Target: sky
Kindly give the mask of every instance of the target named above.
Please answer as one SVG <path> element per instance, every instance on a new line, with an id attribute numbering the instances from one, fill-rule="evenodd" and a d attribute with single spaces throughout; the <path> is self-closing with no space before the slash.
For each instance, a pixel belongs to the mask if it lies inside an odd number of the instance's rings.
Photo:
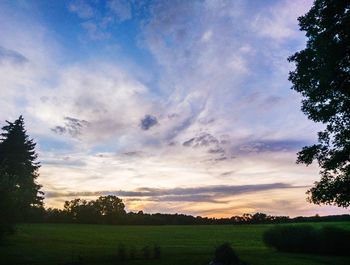
<path id="1" fill-rule="evenodd" d="M 306 166 L 296 164 L 297 153 L 303 146 L 314 143 L 317 139 L 316 133 L 323 127 L 308 120 L 300 110 L 301 96 L 291 89 L 287 74 L 295 68 L 286 58 L 305 47 L 306 37 L 298 28 L 297 18 L 307 12 L 313 3 L 309 0 L 192 0 L 150 1 L 124 0 L 57 1 L 51 0 L 0 0 L 0 125 L 24 115 L 27 132 L 37 144 L 38 159 L 41 163 L 39 182 L 43 187 L 45 207 L 63 207 L 63 202 L 77 197 L 90 199 L 109 194 L 121 197 L 129 211 L 180 213 L 213 217 L 223 217 L 259 212 L 275 215 L 322 215 L 348 213 L 345 209 L 332 206 L 321 206 L 308 203 L 306 192 L 319 178 L 317 165 Z"/>

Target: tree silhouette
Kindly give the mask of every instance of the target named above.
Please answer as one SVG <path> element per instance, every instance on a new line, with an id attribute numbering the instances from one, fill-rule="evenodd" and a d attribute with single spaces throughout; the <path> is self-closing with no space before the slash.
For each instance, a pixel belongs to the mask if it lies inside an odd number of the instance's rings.
<path id="1" fill-rule="evenodd" d="M 298 163 L 304 163 L 309 166 L 316 159 L 320 167 L 321 180 L 317 182 L 308 192 L 310 201 L 317 204 L 333 204 L 347 208 L 350 204 L 350 10 L 350 1 L 334 0 L 316 0 L 308 13 L 299 18 L 300 29 L 305 32 L 308 39 L 305 49 L 292 55 L 288 61 L 296 63 L 296 69 L 290 73 L 289 79 L 293 84 L 292 88 L 303 95 L 302 110 L 311 120 L 327 125 L 325 130 L 318 133 L 318 144 L 304 147 L 298 154 Z"/>
<path id="2" fill-rule="evenodd" d="M 125 206 L 121 199 L 117 197 L 112 195 L 107 195 L 109 196 L 100 196 L 95 202 L 94 200 L 94 205 L 95 207 L 103 218 L 105 222 L 109 224 L 114 224 L 119 223 L 124 220 L 123 219 L 126 213 L 125 210 Z"/>
<path id="3" fill-rule="evenodd" d="M 40 195 L 44 194 L 40 191 L 41 186 L 36 183 L 36 180 L 38 176 L 38 170 L 40 166 L 38 162 L 36 162 L 37 156 L 35 149 L 35 144 L 32 139 L 29 138 L 24 127 L 24 121 L 21 115 L 16 121 L 12 122 L 6 121 L 7 125 L 2 128 L 0 143 L 0 178 L 1 200 L 0 206 L 3 219 L 8 223 L 12 223 L 18 221 L 32 206 L 41 206 L 43 198 Z"/>
<path id="4" fill-rule="evenodd" d="M 64 204 L 64 209 L 69 217 L 75 222 L 82 223 L 94 223 L 99 221 L 99 214 L 92 201 L 89 202 L 83 199 L 78 198 L 70 201 L 66 201 Z"/>
<path id="5" fill-rule="evenodd" d="M 115 224 L 119 224 L 125 221 L 126 212 L 125 211 L 125 206 L 121 199 L 117 197 L 112 195 L 106 196 L 101 196 L 95 200 L 89 201 L 82 199 L 77 198 L 70 201 L 66 201 L 64 204 L 64 210 L 61 214 L 65 214 L 70 217 L 72 221 L 80 223 L 96 223 Z"/>
<path id="6" fill-rule="evenodd" d="M 0 222 L 0 240 L 6 235 L 11 233 L 13 232 L 12 225 L 13 224 L 15 220 L 14 207 L 14 193 L 12 188 L 11 190 L 11 185 L 9 176 L 7 174 L 2 166 L 0 166 L 0 211 L 1 215 Z"/>

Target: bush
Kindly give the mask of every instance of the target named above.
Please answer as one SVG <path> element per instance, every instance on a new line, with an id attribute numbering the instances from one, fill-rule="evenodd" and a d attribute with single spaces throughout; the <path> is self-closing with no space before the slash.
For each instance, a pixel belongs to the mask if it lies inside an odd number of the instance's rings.
<path id="1" fill-rule="evenodd" d="M 279 251 L 288 252 L 309 253 L 331 255 L 348 255 L 350 254 L 347 248 L 347 245 L 350 240 L 350 231 L 344 230 L 339 228 L 328 226 L 318 228 L 308 225 L 290 225 L 286 226 L 276 226 L 266 231 L 263 236 L 263 240 L 266 245 L 274 248 Z"/>
<path id="2" fill-rule="evenodd" d="M 315 230 L 312 226 L 306 225 L 295 226 L 276 226 L 266 231 L 263 236 L 263 239 L 266 245 L 276 248 L 278 251 L 295 252 L 310 252 L 315 246 L 316 235 Z"/>
<path id="3" fill-rule="evenodd" d="M 350 238 L 350 231 L 330 226 L 325 226 L 321 231 L 321 233 L 319 239 L 319 253 L 323 253 L 331 255 L 337 255 L 350 256 L 349 246 Z"/>
<path id="4" fill-rule="evenodd" d="M 246 265 L 246 263 L 242 261 L 241 261 L 232 248 L 229 243 L 224 243 L 216 248 L 215 251 L 215 255 L 214 260 L 209 264 L 212 265 Z"/>

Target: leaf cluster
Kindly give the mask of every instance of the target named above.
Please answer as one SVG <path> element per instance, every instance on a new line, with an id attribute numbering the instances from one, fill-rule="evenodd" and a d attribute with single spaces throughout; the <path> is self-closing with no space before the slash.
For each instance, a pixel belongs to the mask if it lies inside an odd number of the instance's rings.
<path id="1" fill-rule="evenodd" d="M 309 190 L 309 200 L 314 203 L 334 204 L 345 207 L 350 206 L 350 2 L 345 0 L 316 0 L 313 6 L 307 14 L 299 18 L 300 30 L 305 31 L 308 38 L 306 48 L 289 57 L 289 61 L 295 63 L 296 69 L 290 73 L 289 80 L 293 83 L 292 88 L 303 96 L 302 105 L 302 111 L 313 121 L 325 124 L 325 129 L 318 133 L 318 144 L 304 147 L 298 154 L 298 163 L 310 164 L 316 159 L 321 169 L 321 180 L 315 183 L 314 187 Z"/>

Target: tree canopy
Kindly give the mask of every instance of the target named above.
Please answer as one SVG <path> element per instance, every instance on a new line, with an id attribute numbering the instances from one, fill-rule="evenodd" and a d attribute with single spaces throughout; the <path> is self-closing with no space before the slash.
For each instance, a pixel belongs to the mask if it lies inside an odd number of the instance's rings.
<path id="1" fill-rule="evenodd" d="M 37 161 L 37 155 L 35 151 L 35 144 L 33 140 L 29 138 L 24 127 L 24 120 L 21 115 L 16 121 L 12 122 L 7 121 L 7 125 L 2 128 L 0 143 L 0 193 L 1 199 L 0 208 L 2 215 L 3 222 L 9 224 L 14 223 L 25 214 L 27 210 L 34 206 L 41 206 L 43 199 L 41 195 L 43 194 L 40 190 L 41 186 L 36 181 L 40 165 Z"/>
<path id="2" fill-rule="evenodd" d="M 125 206 L 121 199 L 117 197 L 112 195 L 106 196 L 101 196 L 95 200 L 89 201 L 80 198 L 65 202 L 64 207 L 64 211 L 68 217 L 77 222 L 90 223 L 96 223 L 100 222 L 110 224 L 117 224 L 122 222 L 126 214 L 125 210 Z"/>
<path id="3" fill-rule="evenodd" d="M 292 88 L 303 95 L 302 106 L 302 111 L 313 121 L 325 124 L 325 129 L 318 133 L 318 143 L 313 145 L 304 147 L 298 154 L 298 163 L 310 164 L 316 159 L 321 169 L 321 179 L 308 192 L 310 201 L 317 204 L 332 204 L 348 208 L 350 204 L 350 1 L 340 0 L 316 0 L 308 13 L 298 19 L 301 30 L 306 32 L 307 42 L 305 49 L 296 53 L 290 57 L 288 61 L 296 63 L 296 69 L 290 73 L 289 80 L 293 83 Z"/>

